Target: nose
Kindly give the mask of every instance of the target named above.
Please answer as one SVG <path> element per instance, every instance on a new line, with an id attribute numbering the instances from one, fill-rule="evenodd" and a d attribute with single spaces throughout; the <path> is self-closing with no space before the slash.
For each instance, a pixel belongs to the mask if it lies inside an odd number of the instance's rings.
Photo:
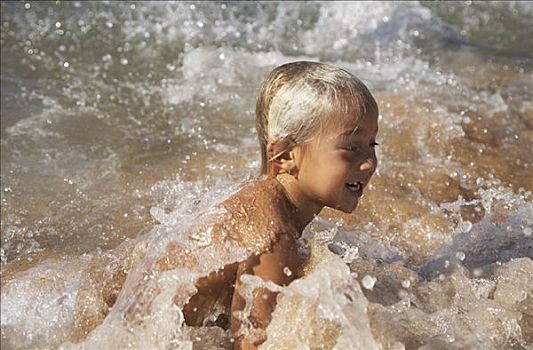
<path id="1" fill-rule="evenodd" d="M 364 161 L 363 161 L 359 167 L 360 170 L 363 171 L 371 171 L 375 170 L 376 166 L 376 159 L 372 158 L 369 158 Z"/>

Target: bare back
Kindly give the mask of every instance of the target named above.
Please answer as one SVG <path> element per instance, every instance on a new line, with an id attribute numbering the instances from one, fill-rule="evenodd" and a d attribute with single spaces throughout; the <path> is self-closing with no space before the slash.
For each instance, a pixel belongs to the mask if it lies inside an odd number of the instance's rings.
<path id="1" fill-rule="evenodd" d="M 296 237 L 298 233 L 291 220 L 293 208 L 287 197 L 281 184 L 276 179 L 264 179 L 247 184 L 240 190 L 221 204 L 227 212 L 223 222 L 217 222 L 213 227 L 214 231 L 213 238 L 215 244 L 220 244 L 229 239 L 249 249 L 252 253 L 247 261 L 227 265 L 223 268 L 199 279 L 196 283 L 198 291 L 183 308 L 186 324 L 194 326 L 200 326 L 208 324 L 215 324 L 225 328 L 229 328 L 230 316 L 233 302 L 233 308 L 241 308 L 244 301 L 238 298 L 234 301 L 235 287 L 242 273 L 257 274 L 284 286 L 298 276 L 298 267 Z M 288 277 L 285 273 L 279 277 L 275 271 L 282 270 L 286 267 L 295 272 Z M 272 264 L 281 264 L 279 268 L 268 268 Z M 218 318 L 214 319 L 213 314 L 219 314 Z"/>

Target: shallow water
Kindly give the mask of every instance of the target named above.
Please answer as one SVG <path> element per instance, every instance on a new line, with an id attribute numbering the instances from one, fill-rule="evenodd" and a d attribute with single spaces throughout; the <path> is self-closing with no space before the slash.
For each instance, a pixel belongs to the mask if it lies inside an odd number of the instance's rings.
<path id="1" fill-rule="evenodd" d="M 254 107 L 260 82 L 273 67 L 285 62 L 302 59 L 331 62 L 349 70 L 366 82 L 380 105 L 379 168 L 359 209 L 349 216 L 326 209 L 305 234 L 313 256 L 305 278 L 281 290 L 282 298 L 269 330 L 265 349 L 309 347 L 398 349 L 533 348 L 533 204 L 532 200 L 533 106 L 532 4 L 527 2 L 464 2 L 442 3 L 390 2 L 265 3 L 163 2 L 1 2 L 1 184 L 2 348 L 110 348 L 130 345 L 137 348 L 223 348 L 231 345 L 227 334 L 215 327 L 195 329 L 180 326 L 179 312 L 169 306 L 178 279 L 186 291 L 195 275 L 218 267 L 208 259 L 196 270 L 159 279 L 161 294 L 151 302 L 154 307 L 134 333 L 127 332 L 135 323 L 120 323 L 120 311 L 102 294 L 115 272 L 149 265 L 169 231 L 179 236 L 200 204 L 214 202 L 228 194 L 229 189 L 257 173 L 259 154 L 254 132 Z M 223 261 L 236 261 L 242 252 L 233 250 Z"/>

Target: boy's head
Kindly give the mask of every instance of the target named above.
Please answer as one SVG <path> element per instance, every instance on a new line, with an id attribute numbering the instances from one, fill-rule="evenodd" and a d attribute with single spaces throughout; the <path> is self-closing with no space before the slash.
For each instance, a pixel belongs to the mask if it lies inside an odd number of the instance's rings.
<path id="1" fill-rule="evenodd" d="M 297 146 L 304 146 L 331 128 L 346 122 L 357 124 L 364 116 L 369 114 L 377 116 L 378 112 L 377 104 L 366 86 L 358 79 L 347 71 L 334 66 L 316 62 L 300 61 L 281 65 L 272 71 L 262 85 L 256 107 L 256 127 L 261 149 L 261 173 L 276 175 L 278 171 L 272 161 L 285 152 Z"/>

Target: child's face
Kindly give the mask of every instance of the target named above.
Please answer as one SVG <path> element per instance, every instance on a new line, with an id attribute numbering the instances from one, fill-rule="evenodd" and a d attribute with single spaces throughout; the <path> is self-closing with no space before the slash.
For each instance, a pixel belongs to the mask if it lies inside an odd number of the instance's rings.
<path id="1" fill-rule="evenodd" d="M 299 166 L 298 177 L 299 188 L 312 205 L 320 207 L 326 206 L 350 213 L 356 208 L 365 188 L 376 169 L 377 161 L 375 152 L 376 136 L 378 129 L 377 114 L 369 114 L 364 116 L 357 126 L 356 121 L 345 121 L 326 128 L 317 139 L 307 145 Z"/>

